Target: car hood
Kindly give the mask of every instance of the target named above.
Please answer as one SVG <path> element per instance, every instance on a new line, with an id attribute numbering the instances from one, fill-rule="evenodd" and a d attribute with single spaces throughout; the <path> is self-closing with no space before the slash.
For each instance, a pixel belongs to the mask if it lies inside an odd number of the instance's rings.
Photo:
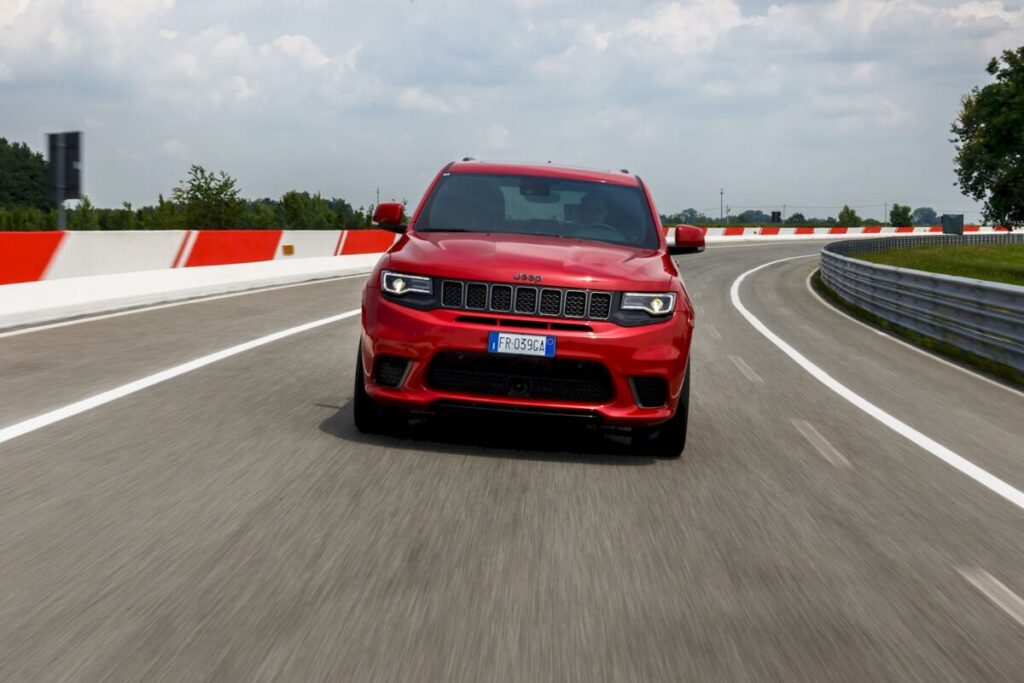
<path id="1" fill-rule="evenodd" d="M 587 240 L 558 238 L 530 235 L 481 233 L 418 232 L 413 231 L 404 236 L 391 251 L 388 267 L 410 273 L 461 279 L 530 284 L 538 284 L 531 280 L 517 279 L 515 275 L 540 276 L 540 284 L 556 287 L 620 290 L 634 289 L 652 291 L 667 288 L 673 274 L 668 258 L 656 250 L 635 248 Z"/>

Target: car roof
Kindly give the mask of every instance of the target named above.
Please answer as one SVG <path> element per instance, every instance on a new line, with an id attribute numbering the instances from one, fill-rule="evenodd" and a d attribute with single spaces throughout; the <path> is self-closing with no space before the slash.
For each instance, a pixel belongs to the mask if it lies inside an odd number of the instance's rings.
<path id="1" fill-rule="evenodd" d="M 577 180 L 601 182 L 633 186 L 639 185 L 637 177 L 625 171 L 616 172 L 564 166 L 550 163 L 544 164 L 533 164 L 464 160 L 451 163 L 445 172 L 456 174 L 530 175 Z"/>

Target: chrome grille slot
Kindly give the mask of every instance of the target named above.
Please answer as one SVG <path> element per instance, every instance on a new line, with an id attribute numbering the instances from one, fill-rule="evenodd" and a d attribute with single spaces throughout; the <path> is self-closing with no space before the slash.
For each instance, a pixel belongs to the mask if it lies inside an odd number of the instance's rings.
<path id="1" fill-rule="evenodd" d="M 495 284 L 491 286 L 490 305 L 490 310 L 501 312 L 507 312 L 511 311 L 513 290 L 512 286 Z"/>
<path id="2" fill-rule="evenodd" d="M 559 316 L 561 313 L 562 303 L 562 294 L 561 290 L 553 289 L 543 289 L 541 292 L 540 305 L 540 314 L 544 316 Z"/>
<path id="3" fill-rule="evenodd" d="M 463 303 L 463 283 L 455 281 L 445 281 L 442 286 L 442 305 L 446 307 L 455 308 L 461 308 Z"/>
<path id="4" fill-rule="evenodd" d="M 487 306 L 488 292 L 488 288 L 486 284 L 478 283 L 469 283 L 467 286 L 465 307 L 470 310 L 486 310 Z"/>
<path id="5" fill-rule="evenodd" d="M 517 287 L 515 291 L 515 313 L 530 314 L 535 313 L 537 306 L 537 289 L 532 287 Z"/>
<path id="6" fill-rule="evenodd" d="M 607 319 L 610 314 L 612 298 L 610 294 L 603 292 L 591 292 L 588 312 L 588 317 L 594 319 Z"/>
<path id="7" fill-rule="evenodd" d="M 587 292 L 578 290 L 571 290 L 566 292 L 564 310 L 564 316 L 572 318 L 584 318 L 587 306 Z"/>

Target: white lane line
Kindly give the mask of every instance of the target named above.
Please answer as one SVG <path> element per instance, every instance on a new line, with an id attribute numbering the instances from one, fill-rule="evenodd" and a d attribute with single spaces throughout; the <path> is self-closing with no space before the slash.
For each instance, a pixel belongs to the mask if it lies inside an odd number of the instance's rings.
<path id="1" fill-rule="evenodd" d="M 816 429 L 812 424 L 804 420 L 794 419 L 789 420 L 803 436 L 822 456 L 832 464 L 836 466 L 850 466 L 849 461 L 822 435 Z"/>
<path id="2" fill-rule="evenodd" d="M 763 380 L 740 356 L 730 355 L 730 359 L 747 379 L 755 383 L 763 383 Z"/>
<path id="3" fill-rule="evenodd" d="M 1020 624 L 1024 627 L 1024 600 L 986 571 L 979 569 L 961 569 L 957 571 L 979 591 L 1007 613 Z"/>
<path id="4" fill-rule="evenodd" d="M 361 309 L 354 309 L 343 313 L 307 323 L 255 339 L 193 360 L 48 412 L 30 419 L 0 429 L 0 444 L 137 392 L 155 385 L 230 357 L 279 340 L 351 317 L 359 315 Z"/>
<path id="5" fill-rule="evenodd" d="M 13 330 L 6 332 L 0 332 L 0 338 L 9 337 L 100 320 L 119 317 L 158 310 L 186 305 L 261 293 L 283 289 L 319 284 L 335 281 L 369 277 L 368 273 L 362 274 L 330 277 L 304 282 L 258 288 L 237 292 L 201 297 L 174 302 L 130 309 L 112 313 L 96 315 Z"/>
<path id="6" fill-rule="evenodd" d="M 723 339 L 720 333 L 714 325 L 707 324 L 709 325 L 703 325 L 701 329 L 705 329 L 710 336 L 715 339 Z"/>
<path id="7" fill-rule="evenodd" d="M 817 380 L 846 400 L 893 431 L 919 446 L 949 465 L 1020 508 L 1024 508 L 1024 493 L 903 422 L 849 389 L 812 362 L 775 334 L 745 307 L 739 296 L 740 285 L 751 274 L 776 264 L 813 255 L 806 255 L 777 259 L 748 270 L 735 279 L 730 290 L 730 297 L 733 305 L 752 326 Z"/>
<path id="8" fill-rule="evenodd" d="M 1024 396 L 1024 392 L 1008 385 L 995 381 L 968 368 L 949 361 L 926 350 L 916 346 L 854 317 L 825 300 L 814 288 L 811 283 L 814 273 L 813 271 L 808 277 L 805 283 L 807 289 L 818 302 L 829 310 L 870 331 L 915 352 L 986 383 L 1000 388 L 1018 396 Z"/>

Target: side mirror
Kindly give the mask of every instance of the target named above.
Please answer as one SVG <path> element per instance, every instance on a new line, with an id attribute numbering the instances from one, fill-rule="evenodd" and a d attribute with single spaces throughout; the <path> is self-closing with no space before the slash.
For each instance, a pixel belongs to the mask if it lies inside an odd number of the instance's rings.
<path id="1" fill-rule="evenodd" d="M 675 244 L 668 247 L 670 254 L 675 255 L 704 252 L 705 248 L 705 237 L 702 229 L 694 226 L 684 225 L 680 225 L 675 228 Z"/>
<path id="2" fill-rule="evenodd" d="M 397 232 L 405 232 L 405 226 L 402 222 L 404 208 L 401 203 L 393 202 L 380 203 L 376 206 L 371 220 L 380 227 L 389 230 Z"/>

